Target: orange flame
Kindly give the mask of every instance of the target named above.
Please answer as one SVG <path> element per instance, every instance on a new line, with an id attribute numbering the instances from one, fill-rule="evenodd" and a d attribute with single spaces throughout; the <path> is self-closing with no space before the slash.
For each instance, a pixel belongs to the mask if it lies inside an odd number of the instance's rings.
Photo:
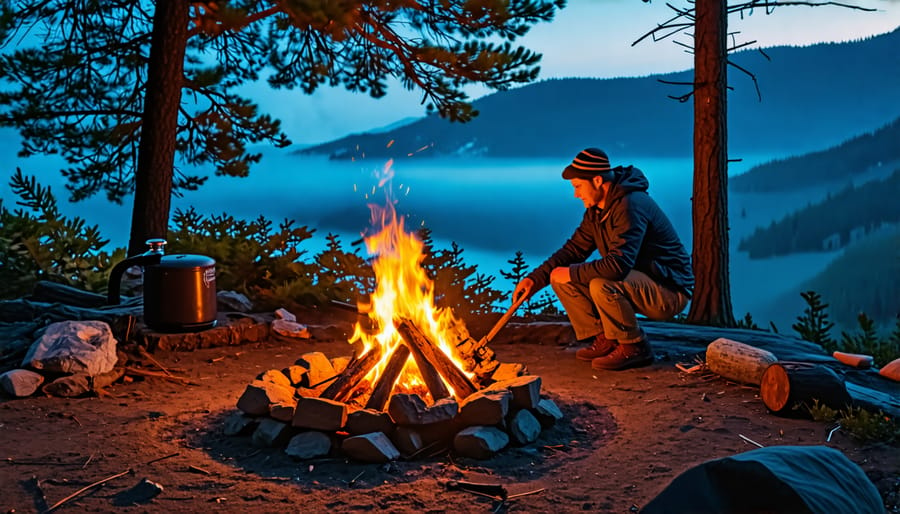
<path id="1" fill-rule="evenodd" d="M 367 251 L 374 256 L 373 267 L 376 280 L 376 288 L 368 302 L 360 301 L 358 307 L 360 312 L 367 313 L 377 332 L 367 331 L 357 322 L 349 343 L 363 343 L 362 354 L 376 346 L 380 347 L 382 359 L 365 379 L 373 385 L 382 374 L 392 353 L 403 341 L 394 324 L 395 320 L 404 319 L 410 320 L 421 332 L 462 370 L 464 365 L 456 355 L 455 348 L 457 341 L 453 327 L 460 324 L 449 308 L 437 308 L 434 304 L 433 282 L 428 276 L 422 265 L 426 256 L 424 243 L 412 233 L 405 231 L 403 218 L 398 216 L 390 196 L 385 206 L 370 205 L 373 227 L 380 227 L 378 232 L 365 238 Z M 410 356 L 394 386 L 394 392 L 418 393 L 427 401 L 431 401 L 414 359 Z M 378 185 L 383 187 L 393 177 L 392 161 L 388 161 Z M 452 386 L 446 384 L 452 395 Z"/>

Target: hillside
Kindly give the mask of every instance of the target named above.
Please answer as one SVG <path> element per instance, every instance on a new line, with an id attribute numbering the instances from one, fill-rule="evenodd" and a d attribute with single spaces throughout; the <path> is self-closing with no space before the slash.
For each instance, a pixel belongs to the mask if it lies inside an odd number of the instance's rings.
<path id="1" fill-rule="evenodd" d="M 797 190 L 805 188 L 812 184 L 819 184 L 832 181 L 847 182 L 848 177 L 861 175 L 870 170 L 880 168 L 891 163 L 900 163 L 900 118 L 877 130 L 863 134 L 825 150 L 773 161 L 758 165 L 744 173 L 729 179 L 729 186 L 733 192 L 757 192 L 761 193 Z"/>
<path id="2" fill-rule="evenodd" d="M 508 91 L 491 94 L 473 102 L 480 115 L 469 123 L 459 125 L 433 116 L 379 134 L 358 134 L 301 150 L 305 153 L 326 154 L 336 158 L 350 158 L 363 151 L 367 156 L 386 157 L 466 155 L 496 157 L 562 156 L 585 146 L 601 145 L 614 155 L 689 156 L 692 150 L 692 102 L 681 103 L 668 97 L 685 94 L 684 87 L 663 84 L 659 81 L 692 82 L 692 71 L 627 78 L 603 79 L 576 78 L 547 80 Z M 804 47 L 775 47 L 764 50 L 770 61 L 760 51 L 746 50 L 730 56 L 734 62 L 753 73 L 759 84 L 761 100 L 750 77 L 730 68 L 729 133 L 730 155 L 773 153 L 794 155 L 835 145 L 855 135 L 877 129 L 900 116 L 900 104 L 896 100 L 900 85 L 900 28 L 890 33 L 854 42 L 821 44 Z"/>
<path id="3" fill-rule="evenodd" d="M 841 248 L 884 226 L 900 223 L 900 204 L 897 200 L 900 195 L 900 167 L 884 180 L 874 180 L 858 186 L 850 185 L 817 203 L 808 205 L 765 227 L 760 227 L 749 236 L 741 240 L 738 249 L 749 253 L 750 258 L 764 258 L 800 252 L 830 251 Z"/>

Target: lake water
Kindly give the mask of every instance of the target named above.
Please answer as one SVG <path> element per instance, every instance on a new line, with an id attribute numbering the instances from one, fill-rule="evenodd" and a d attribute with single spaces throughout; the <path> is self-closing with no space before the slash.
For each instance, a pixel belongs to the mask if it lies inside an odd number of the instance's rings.
<path id="1" fill-rule="evenodd" d="M 368 203 L 383 205 L 389 193 L 399 213 L 408 217 L 407 227 L 429 226 L 437 248 L 448 248 L 452 241 L 464 249 L 463 260 L 478 267 L 478 272 L 496 276 L 495 287 L 506 291 L 513 287 L 501 278 L 499 271 L 512 268 L 508 262 L 521 250 L 529 266 L 536 266 L 569 237 L 581 218 L 584 208 L 560 173 L 572 156 L 549 159 L 478 159 L 398 160 L 389 167 L 392 178 L 382 184 L 388 163 L 381 161 L 334 162 L 322 157 L 297 156 L 269 151 L 247 179 L 214 177 L 201 190 L 173 200 L 173 209 L 194 206 L 201 214 L 228 214 L 240 218 L 252 219 L 262 215 L 276 222 L 286 218 L 318 230 L 306 247 L 311 254 L 324 248 L 328 232 L 340 235 L 347 249 L 369 225 Z M 754 229 L 809 203 L 808 193 L 790 195 L 730 195 L 731 284 L 735 316 L 756 312 L 778 295 L 822 270 L 834 256 L 830 254 L 801 255 L 753 261 L 735 249 L 740 239 Z M 650 180 L 650 192 L 670 218 L 687 246 L 691 246 L 691 159 L 613 158 L 613 164 L 632 164 L 643 170 Z M 60 211 L 69 216 L 77 215 L 100 227 L 101 233 L 112 241 L 108 247 L 126 246 L 131 215 L 130 198 L 120 207 L 100 197 L 76 204 L 60 201 Z M 29 159 L 19 163 L 25 173 L 38 175 L 40 183 L 51 185 L 58 200 L 67 197 L 52 161 Z M 801 299 L 798 304 L 784 308 L 788 318 L 776 320 L 780 327 L 800 313 Z M 758 158 L 732 164 L 729 172 L 736 175 L 758 162 Z M 9 169 L 1 195 L 8 209 L 13 199 L 8 184 Z"/>

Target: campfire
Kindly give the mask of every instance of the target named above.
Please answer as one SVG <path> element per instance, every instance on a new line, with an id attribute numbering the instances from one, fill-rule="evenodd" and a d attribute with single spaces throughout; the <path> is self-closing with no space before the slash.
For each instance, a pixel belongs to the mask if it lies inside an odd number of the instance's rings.
<path id="1" fill-rule="evenodd" d="M 286 451 L 294 457 L 311 458 L 328 454 L 337 449 L 361 461 L 382 461 L 452 450 L 466 456 L 486 459 L 509 444 L 527 444 L 536 440 L 541 430 L 563 417 L 553 401 L 540 397 L 541 377 L 527 375 L 523 364 L 500 363 L 487 344 L 519 305 L 513 305 L 486 337 L 473 340 L 463 323 L 447 308 L 436 308 L 434 285 L 422 266 L 425 255 L 424 243 L 409 232 L 389 201 L 387 208 L 371 208 L 381 230 L 365 239 L 368 252 L 374 256 L 375 291 L 356 307 L 363 321 L 357 322 L 349 342 L 355 350 L 352 358 L 329 359 L 319 352 L 306 354 L 286 370 L 270 370 L 251 382 L 238 401 L 238 412 L 226 423 L 226 433 L 251 434 L 255 443 L 264 446 L 286 445 Z"/>

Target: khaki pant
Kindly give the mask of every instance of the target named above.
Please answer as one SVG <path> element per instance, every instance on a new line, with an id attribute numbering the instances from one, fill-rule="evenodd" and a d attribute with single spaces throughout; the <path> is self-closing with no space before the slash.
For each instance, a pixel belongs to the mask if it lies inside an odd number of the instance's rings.
<path id="1" fill-rule="evenodd" d="M 636 314 L 640 314 L 652 320 L 667 320 L 682 312 L 689 300 L 687 294 L 673 291 L 657 283 L 644 273 L 633 270 L 621 281 L 614 281 L 600 278 L 594 279 L 588 284 L 571 282 L 567 283 L 551 282 L 551 286 L 558 297 L 568 316 L 578 339 L 586 339 L 602 332 L 606 337 L 624 344 L 637 342 L 644 336 L 638 325 Z"/>

